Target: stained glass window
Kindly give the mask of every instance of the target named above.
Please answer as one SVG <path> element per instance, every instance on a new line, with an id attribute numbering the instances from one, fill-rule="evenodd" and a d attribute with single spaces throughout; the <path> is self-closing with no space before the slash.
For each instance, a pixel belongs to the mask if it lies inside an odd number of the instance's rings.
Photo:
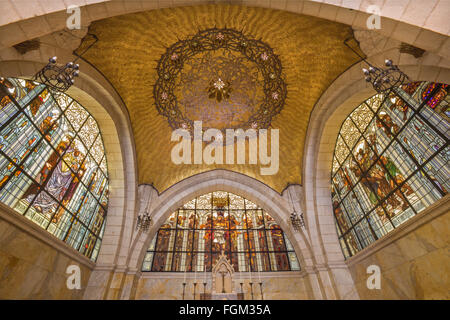
<path id="1" fill-rule="evenodd" d="M 209 272 L 223 250 L 236 271 L 246 272 L 253 271 L 288 271 L 301 270 L 292 245 L 280 227 L 269 214 L 255 204 L 239 196 L 226 192 L 218 191 L 200 196 L 187 203 L 171 214 L 160 228 L 148 249 L 142 267 L 142 271 L 166 271 Z"/>
<path id="2" fill-rule="evenodd" d="M 375 95 L 358 106 L 347 118 L 342 125 L 336 143 L 332 165 L 332 202 L 339 240 L 345 257 L 351 256 L 385 235 L 447 194 L 450 187 L 450 156 L 449 141 L 450 131 L 449 86 L 445 84 L 425 82 L 413 82 L 399 88 L 395 88 L 389 92 Z"/>
<path id="3" fill-rule="evenodd" d="M 67 95 L 49 90 L 46 86 L 33 81 L 11 78 L 1 79 L 0 87 L 0 201 L 9 206 L 58 238 L 70 245 L 84 255 L 95 261 L 100 247 L 108 201 L 108 177 L 105 153 L 101 135 L 96 121 L 79 103 Z"/>

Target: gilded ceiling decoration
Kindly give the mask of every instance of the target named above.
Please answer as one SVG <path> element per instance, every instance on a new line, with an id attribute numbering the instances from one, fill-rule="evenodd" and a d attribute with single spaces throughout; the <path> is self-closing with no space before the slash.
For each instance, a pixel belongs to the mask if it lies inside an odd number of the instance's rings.
<path id="1" fill-rule="evenodd" d="M 134 134 L 137 155 L 139 183 L 151 183 L 161 192 L 175 183 L 192 175 L 218 168 L 226 169 L 242 173 L 259 180 L 280 192 L 290 183 L 301 183 L 301 172 L 304 143 L 310 112 L 321 95 L 336 77 L 357 61 L 358 57 L 344 45 L 344 40 L 353 34 L 349 26 L 314 17 L 275 10 L 234 5 L 202 5 L 198 6 L 162 9 L 119 16 L 98 21 L 91 24 L 90 29 L 100 40 L 83 56 L 109 79 L 123 99 L 129 111 Z M 166 116 L 159 114 L 156 100 L 173 99 L 172 94 L 177 98 L 178 108 L 185 119 L 205 121 L 205 126 L 221 129 L 226 127 L 245 128 L 252 116 L 260 114 L 261 107 L 267 99 L 279 98 L 284 101 L 271 118 L 270 128 L 279 129 L 279 171 L 273 175 L 260 175 L 260 164 L 201 164 L 194 165 L 176 164 L 171 161 L 171 150 L 178 142 L 171 142 L 172 128 Z M 260 66 L 265 57 L 264 52 L 258 52 L 254 60 L 249 59 L 238 50 L 228 50 L 224 48 L 202 52 L 185 60 L 182 68 L 178 72 L 172 88 L 165 93 L 154 87 L 163 74 L 157 72 L 158 64 L 172 46 L 182 40 L 191 39 L 203 31 L 213 28 L 233 30 L 244 35 L 248 41 L 260 40 L 279 61 L 283 69 L 277 74 L 286 86 L 286 97 L 282 91 L 278 97 L 273 90 L 266 90 L 267 73 Z M 175 117 L 177 125 L 184 125 Z M 175 60 L 183 58 L 178 54 Z"/>
<path id="2" fill-rule="evenodd" d="M 270 47 L 260 40 L 249 38 L 237 30 L 212 28 L 200 32 L 188 39 L 181 40 L 169 47 L 158 63 L 157 72 L 159 76 L 154 88 L 154 98 L 158 112 L 167 118 L 172 129 L 182 128 L 189 129 L 192 133 L 195 120 L 202 120 L 203 130 L 214 128 L 222 130 L 231 129 L 267 128 L 270 124 L 273 117 L 281 111 L 286 97 L 286 85 L 283 79 L 281 62 Z"/>

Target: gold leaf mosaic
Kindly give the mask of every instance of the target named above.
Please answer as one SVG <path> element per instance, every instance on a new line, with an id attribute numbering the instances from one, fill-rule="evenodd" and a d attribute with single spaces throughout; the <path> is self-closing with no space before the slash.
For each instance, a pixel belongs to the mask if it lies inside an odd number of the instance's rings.
<path id="1" fill-rule="evenodd" d="M 219 168 L 235 171 L 257 179 L 280 192 L 290 183 L 301 183 L 301 171 L 305 137 L 311 110 L 321 95 L 332 82 L 358 59 L 342 42 L 353 33 L 349 26 L 314 17 L 269 9 L 217 4 L 163 9 L 124 15 L 93 22 L 89 30 L 98 36 L 99 41 L 83 56 L 104 74 L 120 94 L 128 109 L 134 134 L 137 156 L 139 183 L 152 183 L 161 192 L 181 180 L 196 174 Z M 177 143 L 170 141 L 172 131 L 164 117 L 158 114 L 154 104 L 152 89 L 158 77 L 156 70 L 157 62 L 172 44 L 195 34 L 199 31 L 212 27 L 237 29 L 256 39 L 261 39 L 272 48 L 281 61 L 287 84 L 287 97 L 284 108 L 273 120 L 272 127 L 280 130 L 280 161 L 278 173 L 273 175 L 260 175 L 260 165 L 239 164 L 189 165 L 177 165 L 171 162 L 171 150 Z"/>

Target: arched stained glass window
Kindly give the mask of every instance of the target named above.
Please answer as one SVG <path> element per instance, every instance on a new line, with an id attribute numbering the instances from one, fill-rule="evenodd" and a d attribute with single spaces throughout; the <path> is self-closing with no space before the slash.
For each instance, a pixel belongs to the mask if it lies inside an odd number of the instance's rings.
<path id="1" fill-rule="evenodd" d="M 221 191 L 217 191 L 196 198 L 181 207 L 169 217 L 161 227 L 149 247 L 143 262 L 142 271 L 175 271 L 200 272 L 205 270 L 209 272 L 223 250 L 234 267 L 236 271 L 281 271 L 300 270 L 298 260 L 291 244 L 280 227 L 269 214 L 255 204 L 239 196 Z"/>
<path id="2" fill-rule="evenodd" d="M 64 94 L 53 92 L 44 85 L 28 80 L 9 78 L 0 80 L 0 201 L 34 222 L 84 255 L 95 261 L 100 247 L 108 201 L 108 178 L 106 158 L 102 138 L 96 121 L 78 102 Z"/>
<path id="3" fill-rule="evenodd" d="M 445 84 L 425 82 L 413 82 L 384 94 L 378 94 L 370 98 L 357 107 L 342 124 L 336 143 L 332 167 L 332 203 L 341 246 L 346 257 L 350 257 L 397 227 L 448 193 L 450 189 L 450 156 L 449 141 L 450 131 L 449 86 Z"/>

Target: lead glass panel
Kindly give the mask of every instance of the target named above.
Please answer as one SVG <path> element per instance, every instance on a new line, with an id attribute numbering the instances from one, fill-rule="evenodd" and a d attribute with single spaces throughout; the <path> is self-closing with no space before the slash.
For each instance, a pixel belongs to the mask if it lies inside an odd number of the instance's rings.
<path id="1" fill-rule="evenodd" d="M 332 202 L 339 239 L 344 255 L 348 258 L 388 233 L 447 194 L 450 186 L 449 145 L 449 86 L 445 84 L 426 82 L 414 82 L 384 93 L 378 94 L 361 103 L 347 118 L 342 124 L 336 143 L 332 166 Z"/>
<path id="2" fill-rule="evenodd" d="M 253 202 L 231 193 L 221 191 L 217 191 L 200 196 L 185 204 L 173 213 L 169 217 L 161 226 L 156 236 L 150 244 L 142 265 L 142 271 L 206 271 L 211 271 L 211 267 L 219 256 L 222 250 L 233 265 L 236 271 L 278 271 L 301 270 L 293 247 L 279 226 L 271 216 Z"/>
<path id="3" fill-rule="evenodd" d="M 9 78 L 0 81 L 0 201 L 12 208 L 88 257 L 95 261 L 100 246 L 108 200 L 108 180 L 107 165 L 102 138 L 96 120 L 77 101 L 62 93 L 52 91 L 44 85 L 28 80 Z"/>

